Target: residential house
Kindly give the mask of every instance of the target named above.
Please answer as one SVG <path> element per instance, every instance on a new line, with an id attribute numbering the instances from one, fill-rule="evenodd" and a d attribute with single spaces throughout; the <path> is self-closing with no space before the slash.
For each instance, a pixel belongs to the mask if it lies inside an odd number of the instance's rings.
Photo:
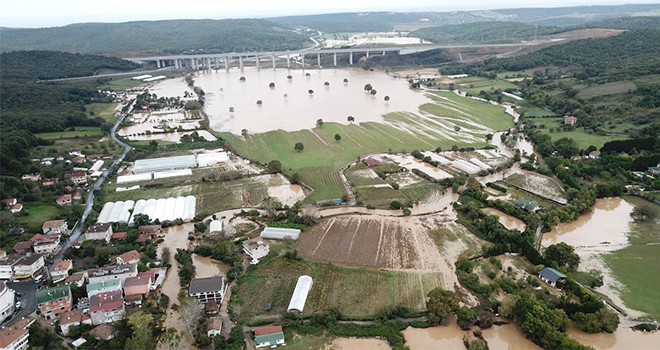
<path id="1" fill-rule="evenodd" d="M 112 234 L 111 239 L 112 240 L 125 240 L 127 237 L 127 232 L 116 232 Z"/>
<path id="2" fill-rule="evenodd" d="M 9 208 L 10 213 L 14 214 L 17 213 L 21 212 L 23 208 L 23 205 L 19 203 L 18 203 Z"/>
<path id="3" fill-rule="evenodd" d="M 65 175 L 65 177 L 70 179 L 74 184 L 79 185 L 86 185 L 87 183 L 87 174 L 84 172 L 72 172 L 74 173 L 69 173 Z"/>
<path id="4" fill-rule="evenodd" d="M 257 349 L 262 348 L 273 348 L 286 345 L 282 328 L 282 326 L 266 326 L 253 329 L 255 336 L 255 343 Z"/>
<path id="5" fill-rule="evenodd" d="M 24 174 L 23 176 L 22 174 L 21 180 L 26 181 L 37 182 L 41 180 L 41 175 L 39 174 Z"/>
<path id="6" fill-rule="evenodd" d="M 122 290 L 122 280 L 108 280 L 110 281 L 105 281 L 97 283 L 91 283 L 86 286 L 87 296 L 91 298 L 94 295 Z"/>
<path id="7" fill-rule="evenodd" d="M 45 262 L 43 256 L 40 254 L 31 254 L 20 259 L 13 267 L 14 279 L 22 279 L 34 277 L 36 273 L 40 270 L 45 266 Z"/>
<path id="8" fill-rule="evenodd" d="M 269 251 L 269 244 L 262 239 L 256 238 L 258 239 L 253 239 L 247 240 L 243 242 L 243 249 L 246 254 L 251 258 L 253 262 L 257 263 L 260 259 L 268 255 Z"/>
<path id="9" fill-rule="evenodd" d="M 57 178 L 47 178 L 42 181 L 42 185 L 48 187 L 48 186 L 52 186 L 58 183 L 59 181 L 59 179 Z"/>
<path id="10" fill-rule="evenodd" d="M 15 255 L 17 256 L 8 256 L 0 260 L 0 280 L 9 280 L 13 279 L 14 273 L 14 266 L 18 261 L 22 259 L 22 256 Z"/>
<path id="11" fill-rule="evenodd" d="M 112 326 L 107 324 L 103 324 L 98 326 L 87 332 L 95 338 L 101 340 L 109 340 L 113 339 L 116 333 L 116 332 Z"/>
<path id="12" fill-rule="evenodd" d="M 13 249 L 15 253 L 20 255 L 24 255 L 32 251 L 32 247 L 33 243 L 32 241 L 27 241 L 25 242 L 17 242 L 13 247 Z"/>
<path id="13" fill-rule="evenodd" d="M 83 155 L 80 150 L 74 149 L 70 149 L 68 152 L 69 155 L 72 156 L 84 157 L 84 153 Z"/>
<path id="14" fill-rule="evenodd" d="M 91 319 L 88 315 L 84 315 L 83 310 L 75 309 L 60 315 L 59 322 L 60 329 L 63 335 L 68 335 L 70 328 L 77 326 L 81 324 L 85 324 L 92 325 Z"/>
<path id="15" fill-rule="evenodd" d="M 224 276 L 213 276 L 215 277 L 197 278 L 192 280 L 189 286 L 189 296 L 197 298 L 202 303 L 206 303 L 210 301 L 213 301 L 217 303 L 222 303 L 227 286 Z"/>
<path id="16" fill-rule="evenodd" d="M 556 287 L 556 283 L 562 281 L 566 279 L 566 275 L 552 268 L 547 267 L 543 269 L 538 274 L 540 279 L 553 287 Z"/>
<path id="17" fill-rule="evenodd" d="M 63 260 L 53 265 L 49 270 L 51 278 L 51 280 L 55 283 L 65 280 L 69 275 L 69 271 L 73 268 L 72 260 Z"/>
<path id="18" fill-rule="evenodd" d="M 0 349 L 7 350 L 23 350 L 28 348 L 29 328 L 35 321 L 33 318 L 24 318 L 10 326 L 0 329 Z"/>
<path id="19" fill-rule="evenodd" d="M 55 201 L 57 205 L 63 206 L 72 204 L 72 195 L 70 194 L 67 194 L 57 197 Z"/>
<path id="20" fill-rule="evenodd" d="M 516 209 L 523 210 L 530 212 L 535 212 L 541 209 L 540 205 L 535 201 L 531 201 L 524 199 L 519 199 L 519 200 L 515 202 L 514 206 Z"/>
<path id="21" fill-rule="evenodd" d="M 112 225 L 108 223 L 102 223 L 104 224 L 99 224 L 88 227 L 85 233 L 85 238 L 88 240 L 105 240 L 107 244 L 110 242 L 112 234 L 113 234 Z"/>
<path id="22" fill-rule="evenodd" d="M 127 278 L 133 277 L 137 276 L 137 264 L 126 264 L 124 265 L 119 265 L 107 266 L 88 270 L 88 278 L 90 284 L 113 280 L 121 280 L 122 282 Z"/>
<path id="23" fill-rule="evenodd" d="M 86 158 L 83 156 L 79 156 L 71 159 L 71 162 L 78 164 L 84 164 L 86 162 Z"/>
<path id="24" fill-rule="evenodd" d="M 42 226 L 42 230 L 43 234 L 63 234 L 61 235 L 69 234 L 68 225 L 66 220 L 51 220 L 44 222 Z"/>
<path id="25" fill-rule="evenodd" d="M 124 253 L 116 257 L 116 262 L 118 265 L 131 264 L 135 264 L 139 262 L 140 260 L 141 255 L 138 251 L 132 250 Z"/>
<path id="26" fill-rule="evenodd" d="M 649 172 L 653 175 L 657 176 L 660 175 L 660 163 L 658 163 L 656 167 L 648 167 L 648 172 Z"/>
<path id="27" fill-rule="evenodd" d="M 116 291 L 112 292 L 102 293 L 90 297 L 90 307 L 89 311 L 91 316 L 92 324 L 97 325 L 115 322 L 124 318 L 125 314 L 124 300 L 123 300 L 121 291 Z"/>
<path id="28" fill-rule="evenodd" d="M 78 287 L 82 287 L 84 285 L 86 278 L 86 272 L 78 272 L 80 273 L 75 273 L 69 276 L 64 279 L 64 285 L 74 285 Z"/>
<path id="29" fill-rule="evenodd" d="M 60 244 L 60 235 L 49 235 L 33 242 L 33 249 L 35 253 L 42 254 L 53 254 L 58 248 Z"/>
<path id="30" fill-rule="evenodd" d="M 144 225 L 138 227 L 138 235 L 145 234 L 149 235 L 153 238 L 157 237 L 161 237 L 164 235 L 162 229 L 160 225 Z"/>
<path id="31" fill-rule="evenodd" d="M 83 193 L 82 189 L 77 189 L 72 195 L 72 199 L 75 200 L 81 200 L 82 198 L 82 193 Z"/>
<path id="32" fill-rule="evenodd" d="M 48 320 L 55 319 L 61 314 L 72 310 L 72 296 L 70 286 L 59 286 L 44 289 L 37 291 L 36 298 L 39 310 L 42 316 Z"/>
<path id="33" fill-rule="evenodd" d="M 369 167 L 372 167 L 380 165 L 380 161 L 372 157 L 367 157 L 369 158 L 362 159 L 362 163 Z"/>
<path id="34" fill-rule="evenodd" d="M 209 337 L 213 337 L 217 335 L 221 334 L 222 326 L 222 320 L 218 317 L 212 317 L 207 320 L 207 336 Z"/>
<path id="35" fill-rule="evenodd" d="M 139 273 L 136 277 L 128 278 L 125 280 L 123 288 L 125 297 L 126 304 L 134 304 L 139 305 L 142 303 L 142 299 L 149 294 L 153 281 L 151 273 L 146 272 L 144 273 Z"/>
<path id="36" fill-rule="evenodd" d="M 0 201 L 4 206 L 6 209 L 10 209 L 10 208 L 18 203 L 17 199 L 15 198 L 7 198 L 9 199 L 4 199 Z"/>
<path id="37" fill-rule="evenodd" d="M 577 118 L 573 116 L 564 116 L 564 125 L 574 126 L 576 124 L 577 120 Z"/>
<path id="38" fill-rule="evenodd" d="M 601 152 L 597 151 L 593 151 L 588 154 L 589 159 L 599 159 L 601 155 Z"/>

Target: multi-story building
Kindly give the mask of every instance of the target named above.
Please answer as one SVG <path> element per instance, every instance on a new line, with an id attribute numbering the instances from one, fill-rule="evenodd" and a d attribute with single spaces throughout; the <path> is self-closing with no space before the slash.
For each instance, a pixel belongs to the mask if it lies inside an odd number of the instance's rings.
<path id="1" fill-rule="evenodd" d="M 0 329 L 0 349 L 7 350 L 22 350 L 27 349 L 28 345 L 29 332 L 29 328 L 35 320 L 31 318 L 23 318 L 14 324 L 8 327 Z"/>
<path id="2" fill-rule="evenodd" d="M 13 279 L 14 275 L 14 265 L 23 258 L 20 256 L 13 255 L 11 256 L 6 256 L 4 259 L 0 260 L 0 280 L 9 280 Z"/>
<path id="3" fill-rule="evenodd" d="M 65 220 L 50 220 L 43 223 L 42 228 L 43 234 L 59 234 L 61 235 L 69 233 L 67 221 Z"/>
<path id="4" fill-rule="evenodd" d="M 112 225 L 108 223 L 102 223 L 104 224 L 99 224 L 88 227 L 87 231 L 85 233 L 85 238 L 88 240 L 105 240 L 107 244 L 110 242 L 112 234 L 113 234 Z"/>
<path id="5" fill-rule="evenodd" d="M 95 295 L 90 298 L 90 315 L 92 320 L 92 324 L 96 325 L 114 322 L 123 319 L 125 315 L 125 309 L 121 291 L 115 291 L 113 292 L 103 293 Z"/>
<path id="6" fill-rule="evenodd" d="M 75 309 L 68 312 L 64 313 L 60 315 L 59 323 L 60 329 L 63 335 L 68 335 L 70 328 L 77 326 L 81 324 L 85 324 L 92 325 L 91 318 L 89 315 L 84 314 L 83 310 Z"/>
<path id="7" fill-rule="evenodd" d="M 33 249 L 35 253 L 42 254 L 52 254 L 56 252 L 59 247 L 60 243 L 60 235 L 49 235 L 33 242 Z"/>
<path id="8" fill-rule="evenodd" d="M 69 272 L 73 266 L 72 260 L 63 260 L 58 263 L 53 265 L 49 270 L 51 277 L 52 281 L 56 283 L 65 279 L 69 276 Z"/>
<path id="9" fill-rule="evenodd" d="M 88 275 L 89 283 L 91 284 L 114 280 L 120 280 L 123 282 L 126 278 L 133 277 L 137 276 L 137 264 L 127 264 L 125 265 L 118 265 L 102 267 L 88 270 Z"/>
<path id="10" fill-rule="evenodd" d="M 201 278 L 197 278 L 192 280 L 189 287 L 189 296 L 197 298 L 202 303 L 212 302 L 221 303 L 227 288 L 224 276 L 213 276 L 215 277 Z"/>
<path id="11" fill-rule="evenodd" d="M 55 201 L 57 205 L 63 206 L 72 204 L 72 195 L 70 194 L 67 194 L 57 197 Z"/>
<path id="12" fill-rule="evenodd" d="M 49 319 L 55 319 L 61 314 L 70 311 L 72 308 L 72 296 L 70 286 L 62 286 L 58 287 L 47 288 L 37 291 L 36 297 L 39 310 L 44 318 Z"/>
<path id="13" fill-rule="evenodd" d="M 0 323 L 4 322 L 4 320 L 10 317 L 13 313 L 15 309 L 15 292 L 11 288 L 7 287 L 6 282 L 2 281 L 0 283 Z"/>
<path id="14" fill-rule="evenodd" d="M 116 262 L 118 265 L 131 264 L 139 263 L 141 255 L 138 251 L 132 250 L 124 253 L 116 257 Z"/>
<path id="15" fill-rule="evenodd" d="M 111 280 L 109 281 L 105 281 L 98 283 L 94 283 L 86 285 L 86 289 L 88 297 L 92 297 L 93 295 L 111 292 L 116 291 L 122 291 L 122 280 Z"/>
<path id="16" fill-rule="evenodd" d="M 13 266 L 14 274 L 14 279 L 24 279 L 34 277 L 36 273 L 42 269 L 45 265 L 44 257 L 40 254 L 32 254 L 22 258 Z"/>

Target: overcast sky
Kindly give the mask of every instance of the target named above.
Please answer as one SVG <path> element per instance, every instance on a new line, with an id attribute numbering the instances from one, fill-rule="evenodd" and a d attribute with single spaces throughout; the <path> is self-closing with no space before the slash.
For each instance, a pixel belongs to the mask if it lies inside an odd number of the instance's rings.
<path id="1" fill-rule="evenodd" d="M 446 0 L 335 0 L 328 1 L 310 0 L 251 0 L 243 1 L 221 0 L 194 0 L 190 1 L 176 0 L 0 0 L 0 26 L 11 27 L 45 27 L 60 26 L 73 23 L 92 22 L 120 22 L 140 20 L 199 18 L 221 19 L 227 18 L 264 17 L 288 15 L 340 12 L 373 11 L 442 11 L 488 9 L 526 7 L 552 7 L 586 5 L 607 5 L 631 3 L 657 3 L 658 0 L 540 0 L 534 2 L 517 0 L 470 0 L 466 1 Z"/>

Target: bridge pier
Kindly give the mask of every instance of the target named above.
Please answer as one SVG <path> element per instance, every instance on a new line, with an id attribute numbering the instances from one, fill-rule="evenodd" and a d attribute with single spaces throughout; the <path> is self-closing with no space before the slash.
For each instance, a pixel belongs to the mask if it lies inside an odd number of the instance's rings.
<path id="1" fill-rule="evenodd" d="M 272 65 L 272 67 L 275 71 L 276 67 L 276 59 L 275 55 L 271 55 Z"/>
<path id="2" fill-rule="evenodd" d="M 180 68 L 179 61 L 178 59 L 175 59 L 174 62 L 175 69 L 179 69 Z"/>
<path id="3" fill-rule="evenodd" d="M 205 59 L 206 63 L 206 68 L 207 70 L 211 70 L 212 69 L 210 56 Z"/>
<path id="4" fill-rule="evenodd" d="M 369 52 L 367 49 L 366 54 L 366 58 L 369 58 Z"/>
<path id="5" fill-rule="evenodd" d="M 287 69 L 290 69 L 290 55 L 288 54 L 286 55 Z"/>
<path id="6" fill-rule="evenodd" d="M 349 53 L 349 64 L 352 65 L 353 65 L 353 53 L 351 50 Z"/>
<path id="7" fill-rule="evenodd" d="M 333 64 L 336 68 L 337 64 L 337 54 L 335 51 L 333 54 Z"/>
<path id="8" fill-rule="evenodd" d="M 160 60 L 156 60 L 156 62 L 157 68 L 161 68 L 161 61 Z"/>
<path id="9" fill-rule="evenodd" d="M 226 55 L 224 58 L 224 62 L 225 70 L 229 71 L 229 59 Z"/>
<path id="10" fill-rule="evenodd" d="M 219 68 L 219 58 L 217 57 L 214 58 L 215 69 L 218 70 Z"/>
<path id="11" fill-rule="evenodd" d="M 302 58 L 301 60 L 303 70 L 305 67 L 305 54 L 302 54 Z"/>
<path id="12" fill-rule="evenodd" d="M 384 49 L 382 52 L 383 57 L 384 55 L 385 57 L 386 52 Z"/>
<path id="13" fill-rule="evenodd" d="M 320 53 L 317 53 L 317 65 L 320 69 L 321 67 L 321 62 Z"/>
<path id="14" fill-rule="evenodd" d="M 254 57 L 256 58 L 256 66 L 257 70 L 260 70 L 260 57 L 258 56 Z"/>
<path id="15" fill-rule="evenodd" d="M 242 56 L 239 56 L 239 67 L 242 72 L 244 68 L 243 62 L 243 60 Z"/>

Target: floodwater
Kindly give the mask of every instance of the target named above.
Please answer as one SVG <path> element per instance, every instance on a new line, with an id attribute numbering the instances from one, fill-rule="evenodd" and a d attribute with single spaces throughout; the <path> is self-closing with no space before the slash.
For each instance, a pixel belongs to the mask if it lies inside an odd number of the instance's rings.
<path id="1" fill-rule="evenodd" d="M 195 268 L 195 277 L 197 278 L 214 277 L 212 276 L 225 275 L 229 270 L 230 266 L 224 263 L 214 260 L 209 257 L 204 257 L 193 253 L 192 257 Z"/>
<path id="2" fill-rule="evenodd" d="M 490 350 L 515 350 L 519 349 L 534 350 L 542 350 L 542 348 L 538 346 L 524 336 L 520 329 L 516 325 L 506 324 L 507 325 L 496 326 L 483 330 L 482 335 L 487 342 Z"/>
<path id="3" fill-rule="evenodd" d="M 623 249 L 628 243 L 627 235 L 630 230 L 631 221 L 630 214 L 634 207 L 633 205 L 618 197 L 610 198 L 598 199 L 593 211 L 580 217 L 574 221 L 557 225 L 552 231 L 544 235 L 542 245 L 546 246 L 560 242 L 564 242 L 574 247 L 579 250 L 591 250 L 601 252 Z"/>
<path id="4" fill-rule="evenodd" d="M 590 346 L 600 350 L 655 350 L 660 348 L 660 332 L 645 332 L 635 331 L 628 327 L 620 326 L 614 334 L 604 333 L 590 334 L 571 327 L 567 332 L 570 336 L 582 344 Z"/>
<path id="5" fill-rule="evenodd" d="M 253 68 L 247 68 L 242 72 L 237 69 L 202 72 L 195 76 L 195 84 L 203 89 L 206 94 L 205 110 L 210 119 L 210 125 L 214 130 L 231 132 L 240 136 L 242 129 L 246 129 L 251 133 L 257 133 L 280 129 L 291 131 L 314 128 L 318 118 L 327 121 L 348 124 L 347 117 L 352 115 L 357 123 L 371 121 L 382 122 L 384 114 L 397 111 L 418 112 L 419 105 L 434 102 L 422 93 L 410 89 L 406 80 L 393 77 L 381 72 L 372 72 L 361 69 L 317 69 L 299 70 L 275 69 L 265 67 L 260 70 Z M 183 78 L 163 80 L 149 90 L 159 96 L 180 97 L 188 88 Z M 371 84 L 378 94 L 373 96 L 364 91 L 365 84 Z M 384 96 L 390 96 L 390 101 L 384 102 Z M 247 78 L 242 82 L 238 79 L 242 76 Z M 269 87 L 270 82 L 275 84 L 274 88 Z M 229 112 L 230 107 L 234 107 L 234 112 Z M 258 100 L 262 101 L 261 105 L 256 104 Z M 286 79 L 289 74 L 293 79 Z M 310 88 L 315 93 L 309 94 Z M 342 81 L 348 79 L 347 84 Z"/>
<path id="6" fill-rule="evenodd" d="M 426 328 L 416 328 L 408 327 L 402 332 L 405 339 L 405 345 L 409 347 L 412 350 L 425 350 L 432 349 L 455 350 L 465 350 L 465 347 L 463 343 L 463 337 L 465 333 L 457 326 L 455 318 L 452 318 L 448 326 L 441 326 Z"/>
<path id="7" fill-rule="evenodd" d="M 337 338 L 333 340 L 331 345 L 331 349 L 336 350 L 387 350 L 391 349 L 387 342 L 383 340 L 370 338 Z"/>
<path id="8" fill-rule="evenodd" d="M 512 216 L 506 214 L 496 209 L 492 208 L 483 208 L 482 211 L 489 215 L 495 215 L 499 217 L 499 222 L 506 228 L 510 230 L 518 230 L 522 232 L 526 229 L 526 224 L 521 220 Z"/>
<path id="9" fill-rule="evenodd" d="M 152 141 L 150 140 L 165 141 L 179 143 L 182 136 L 186 135 L 190 135 L 196 131 L 187 131 L 183 132 L 158 133 L 146 134 L 132 134 L 126 137 L 132 141 Z M 207 141 L 215 141 L 218 139 L 209 132 L 205 130 L 196 130 L 199 136 L 203 137 Z"/>

